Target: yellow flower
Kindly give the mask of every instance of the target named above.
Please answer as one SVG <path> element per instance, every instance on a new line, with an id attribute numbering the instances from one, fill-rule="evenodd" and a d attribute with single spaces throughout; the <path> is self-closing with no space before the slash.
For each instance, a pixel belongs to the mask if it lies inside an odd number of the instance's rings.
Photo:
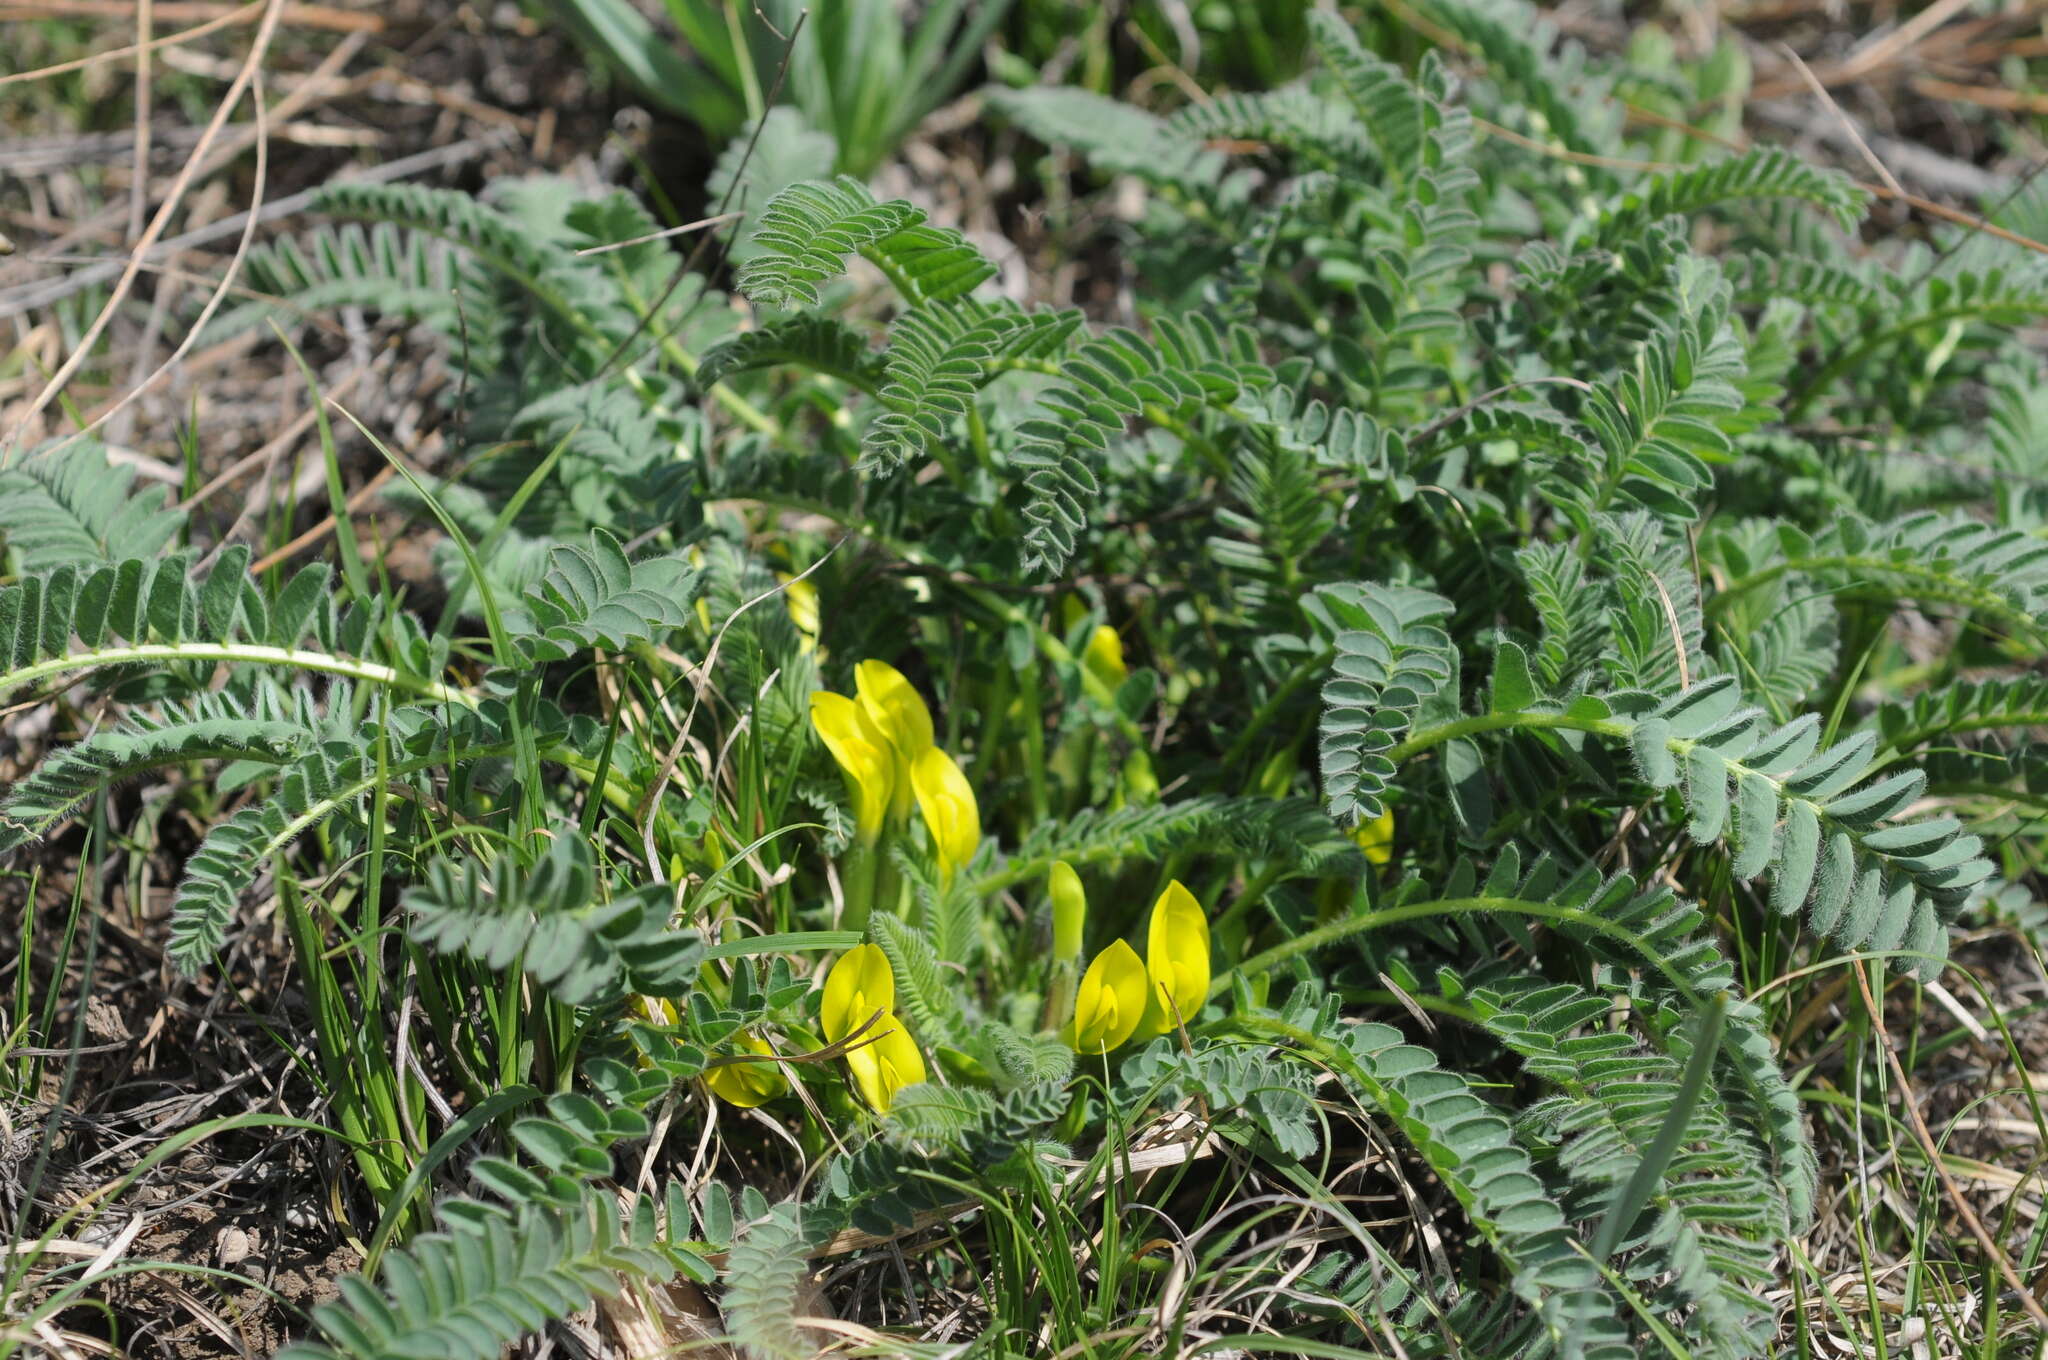
<path id="1" fill-rule="evenodd" d="M 934 742 L 934 723 L 923 698 L 904 675 L 886 662 L 871 659 L 861 661 L 856 668 L 856 696 L 878 728 L 884 732 L 907 760 L 914 760 Z"/>
<path id="2" fill-rule="evenodd" d="M 738 1062 L 714 1067 L 705 1074 L 705 1083 L 716 1096 L 739 1108 L 753 1108 L 784 1094 L 788 1088 L 788 1083 L 776 1065 L 770 1063 Z M 738 1037 L 739 1046 L 748 1052 L 760 1055 L 772 1055 L 771 1046 L 756 1036 L 742 1032 Z"/>
<path id="3" fill-rule="evenodd" d="M 947 882 L 972 859 L 982 837 L 975 791 L 953 760 L 938 747 L 928 747 L 911 766 L 911 782 L 937 853 L 942 878 Z"/>
<path id="4" fill-rule="evenodd" d="M 1052 904 L 1053 938 L 1053 957 L 1057 960 L 1077 959 L 1082 947 L 1086 915 L 1085 890 L 1075 870 L 1064 861 L 1055 861 L 1049 875 L 1049 887 Z"/>
<path id="5" fill-rule="evenodd" d="M 1178 880 L 1171 881 L 1155 904 L 1148 934 L 1147 969 L 1149 984 L 1145 1014 L 1137 1030 L 1141 1038 L 1172 1032 L 1178 1023 L 1192 1022 L 1206 1001 L 1211 978 L 1209 927 L 1201 905 Z"/>
<path id="6" fill-rule="evenodd" d="M 700 594 L 694 606 L 699 622 L 707 635 L 713 631 L 713 626 L 708 599 Z M 688 551 L 687 557 L 692 566 L 701 570 L 706 562 L 701 546 L 693 546 Z"/>
<path id="7" fill-rule="evenodd" d="M 898 761 L 887 738 L 877 728 L 860 705 L 844 696 L 824 690 L 811 694 L 810 709 L 813 726 L 841 768 L 855 805 L 856 827 L 862 843 L 873 844 L 889 815 L 898 784 Z"/>
<path id="8" fill-rule="evenodd" d="M 1370 863 L 1381 866 L 1388 864 L 1392 858 L 1395 827 L 1393 813 L 1389 807 L 1377 818 L 1354 827 L 1350 833 L 1351 838 L 1359 846 Z"/>
<path id="9" fill-rule="evenodd" d="M 821 622 L 819 593 L 812 582 L 787 573 L 778 573 L 778 578 L 785 587 L 785 603 L 790 618 L 800 635 L 799 654 L 808 654 L 815 649 Z"/>
<path id="10" fill-rule="evenodd" d="M 905 1028 L 894 1019 L 884 1019 L 875 1026 L 881 1037 L 846 1054 L 846 1061 L 857 1088 L 863 1097 L 878 1112 L 886 1114 L 899 1090 L 926 1081 L 927 1072 L 921 1052 Z"/>
<path id="11" fill-rule="evenodd" d="M 899 773 L 890 815 L 898 820 L 908 815 L 912 787 L 904 774 L 934 742 L 934 726 L 928 707 L 907 678 L 886 662 L 869 659 L 856 665 L 856 699 L 876 730 L 882 733 L 898 757 Z"/>
<path id="12" fill-rule="evenodd" d="M 1096 956 L 1081 979 L 1073 1018 L 1060 1037 L 1071 1047 L 1082 1054 L 1099 1054 L 1118 1047 L 1130 1038 L 1146 1005 L 1146 986 L 1144 966 L 1126 941 L 1118 940 Z"/>
<path id="13" fill-rule="evenodd" d="M 827 976 L 820 1008 L 820 1024 L 827 1041 L 833 1044 L 850 1039 L 861 1046 L 845 1054 L 848 1067 L 861 1094 L 878 1111 L 886 1112 L 898 1090 L 925 1080 L 926 1072 L 921 1053 L 903 1025 L 893 1017 L 895 982 L 888 959 L 878 945 L 862 944 L 838 959 Z"/>
<path id="14" fill-rule="evenodd" d="M 1095 629 L 1085 649 L 1083 660 L 1085 666 L 1105 687 L 1113 692 L 1129 677 L 1120 637 L 1113 628 L 1102 624 Z"/>
<path id="15" fill-rule="evenodd" d="M 886 1017 L 894 1008 L 895 980 L 887 957 L 878 945 L 869 942 L 851 950 L 834 963 L 825 979 L 819 1021 L 828 1044 L 845 1040 L 879 1011 Z"/>

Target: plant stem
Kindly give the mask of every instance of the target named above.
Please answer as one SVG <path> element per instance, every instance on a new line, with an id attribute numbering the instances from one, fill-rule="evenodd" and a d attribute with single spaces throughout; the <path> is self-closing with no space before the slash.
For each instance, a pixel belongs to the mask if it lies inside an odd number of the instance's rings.
<path id="1" fill-rule="evenodd" d="M 847 931 L 864 932 L 871 913 L 877 885 L 877 875 L 883 855 L 878 846 L 856 839 L 841 860 L 841 884 L 844 902 L 839 928 Z"/>
<path id="2" fill-rule="evenodd" d="M 433 681 L 410 676 L 382 664 L 319 652 L 250 643 L 195 642 L 137 643 L 67 654 L 0 675 L 0 698 L 39 680 L 77 670 L 149 662 L 202 662 L 278 665 L 348 677 L 366 683 L 397 688 L 438 701 L 474 707 L 477 701 L 461 690 Z"/>
<path id="3" fill-rule="evenodd" d="M 1579 926 L 1620 941 L 1653 963 L 1680 993 L 1695 1002 L 1699 1000 L 1688 980 L 1665 963 L 1640 936 L 1598 915 L 1572 908 L 1505 897 L 1480 896 L 1413 903 L 1362 913 L 1313 929 L 1222 970 L 1212 981 L 1208 999 L 1215 1000 L 1229 990 L 1234 976 L 1252 977 L 1268 971 L 1289 960 L 1350 937 L 1409 921 L 1482 912 L 1515 914 Z"/>

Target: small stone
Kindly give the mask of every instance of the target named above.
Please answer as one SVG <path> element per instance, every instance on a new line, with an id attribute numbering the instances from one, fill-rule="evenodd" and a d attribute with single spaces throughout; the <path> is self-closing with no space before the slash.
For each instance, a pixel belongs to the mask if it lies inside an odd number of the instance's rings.
<path id="1" fill-rule="evenodd" d="M 215 1255 L 217 1264 L 224 1267 L 236 1264 L 248 1258 L 256 1249 L 255 1238 L 248 1232 L 236 1226 L 228 1226 L 223 1228 L 216 1238 Z"/>

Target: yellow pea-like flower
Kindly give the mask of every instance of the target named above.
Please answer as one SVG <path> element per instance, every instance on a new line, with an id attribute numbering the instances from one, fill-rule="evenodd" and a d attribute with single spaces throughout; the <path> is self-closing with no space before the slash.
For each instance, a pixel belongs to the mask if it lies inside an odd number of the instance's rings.
<path id="1" fill-rule="evenodd" d="M 1203 908 L 1186 887 L 1174 879 L 1156 901 L 1149 928 L 1146 968 L 1149 986 L 1144 1017 L 1138 1027 L 1139 1037 L 1149 1037 L 1174 1031 L 1177 1024 L 1192 1021 L 1206 1002 L 1211 977 L 1210 932 Z"/>
<path id="2" fill-rule="evenodd" d="M 820 630 L 821 618 L 819 593 L 813 582 L 785 573 L 778 573 L 778 579 L 783 583 L 786 607 L 790 618 L 800 635 L 799 654 L 808 654 L 815 649 Z"/>
<path id="3" fill-rule="evenodd" d="M 865 1100 L 879 1113 L 887 1113 L 898 1091 L 926 1080 L 927 1072 L 921 1051 L 902 1024 L 892 1017 L 878 1022 L 872 1032 L 880 1032 L 880 1038 L 846 1054 L 847 1064 L 856 1086 Z"/>
<path id="4" fill-rule="evenodd" d="M 856 828 L 862 843 L 872 844 L 879 835 L 891 811 L 899 783 L 897 758 L 888 740 L 856 701 L 829 691 L 815 691 L 810 698 L 811 723 L 842 770 L 855 805 Z"/>
<path id="5" fill-rule="evenodd" d="M 1359 846 L 1368 862 L 1380 867 L 1388 864 L 1392 859 L 1395 825 L 1392 809 L 1388 808 L 1377 818 L 1354 827 L 1350 833 L 1351 839 Z"/>
<path id="6" fill-rule="evenodd" d="M 898 759 L 899 773 L 890 815 L 899 820 L 908 815 L 912 790 L 906 773 L 921 755 L 934 744 L 934 724 L 924 700 L 907 678 L 886 662 L 871 659 L 859 662 L 855 673 L 857 701 L 874 726 L 884 736 Z"/>
<path id="7" fill-rule="evenodd" d="M 1095 957 L 1082 977 L 1076 998 L 1074 1016 L 1061 1035 L 1068 1046 L 1083 1054 L 1100 1054 L 1120 1046 L 1130 1038 L 1147 1004 L 1145 967 L 1128 943 L 1119 939 Z"/>
<path id="8" fill-rule="evenodd" d="M 949 883 L 958 870 L 970 862 L 982 838 L 975 791 L 955 762 L 941 749 L 929 746 L 912 764 L 909 778 L 937 853 L 942 878 Z"/>
<path id="9" fill-rule="evenodd" d="M 835 962 L 826 976 L 821 1002 L 820 1025 L 828 1043 L 839 1043 L 857 1030 L 879 1011 L 886 1017 L 894 1009 L 895 979 L 886 955 L 878 945 L 869 942 L 852 949 Z"/>
<path id="10" fill-rule="evenodd" d="M 1084 652 L 1083 663 L 1107 689 L 1114 691 L 1127 679 L 1129 674 L 1120 637 L 1114 629 L 1102 624 L 1094 630 Z"/>
<path id="11" fill-rule="evenodd" d="M 1082 947 L 1086 916 L 1085 890 L 1076 871 L 1066 861 L 1056 861 L 1049 872 L 1049 890 L 1052 904 L 1053 956 L 1056 960 L 1077 959 Z"/>
<path id="12" fill-rule="evenodd" d="M 876 724 L 890 739 L 907 760 L 913 760 L 934 743 L 934 723 L 922 696 L 902 673 L 886 662 L 870 659 L 861 661 L 856 668 L 856 696 Z"/>
<path id="13" fill-rule="evenodd" d="M 727 1064 L 713 1068 L 705 1074 L 706 1085 L 718 1097 L 739 1108 L 754 1108 L 783 1094 L 789 1089 L 787 1081 L 775 1064 L 746 1062 Z M 738 1039 L 740 1047 L 753 1054 L 772 1055 L 772 1049 L 765 1041 L 756 1036 L 742 1032 Z"/>
<path id="14" fill-rule="evenodd" d="M 889 962 L 880 947 L 871 943 L 858 946 L 839 959 L 827 975 L 820 1010 L 820 1026 L 828 1042 L 836 1043 L 852 1037 L 861 1046 L 845 1054 L 849 1070 L 862 1097 L 878 1111 L 886 1112 L 898 1090 L 925 1080 L 926 1071 L 921 1052 L 903 1025 L 893 1015 L 895 981 Z M 881 1016 L 864 1032 L 860 1028 L 879 1012 Z"/>

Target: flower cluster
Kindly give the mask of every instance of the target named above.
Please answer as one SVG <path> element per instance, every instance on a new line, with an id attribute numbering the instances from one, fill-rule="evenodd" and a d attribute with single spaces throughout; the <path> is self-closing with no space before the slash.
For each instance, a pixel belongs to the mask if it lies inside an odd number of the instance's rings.
<path id="1" fill-rule="evenodd" d="M 1146 956 L 1143 961 L 1125 940 L 1117 940 L 1097 955 L 1080 979 L 1072 1015 L 1062 1031 L 1063 1041 L 1083 1054 L 1102 1054 L 1132 1039 L 1166 1034 L 1193 1020 L 1206 1001 L 1211 978 L 1209 928 L 1202 906 L 1185 886 L 1174 879 L 1155 902 L 1148 931 Z M 1078 949 L 1079 925 L 1070 925 L 1062 932 L 1063 894 L 1071 901 L 1079 888 L 1078 880 L 1065 865 L 1055 866 L 1055 941 L 1064 934 Z M 1057 871 L 1067 869 L 1063 884 Z M 1063 914 L 1074 914 L 1069 904 Z"/>
<path id="2" fill-rule="evenodd" d="M 905 676 L 884 662 L 866 659 L 855 668 L 855 694 L 815 691 L 809 704 L 813 726 L 844 775 L 855 818 L 855 841 L 841 867 L 846 906 L 839 924 L 847 930 L 863 930 L 876 899 L 893 909 L 897 893 L 885 853 L 889 838 L 907 833 L 913 804 L 919 811 L 941 879 L 950 883 L 980 847 L 981 827 L 975 792 L 956 763 L 937 745 L 931 711 Z M 1101 1055 L 1134 1039 L 1171 1033 L 1194 1020 L 1206 1002 L 1211 979 L 1209 926 L 1202 906 L 1179 880 L 1170 882 L 1152 907 L 1144 958 L 1123 939 L 1112 943 L 1079 972 L 1088 905 L 1080 877 L 1069 864 L 1055 863 L 1050 875 L 1054 952 L 1046 1025 L 1079 1053 Z M 853 1086 L 872 1109 L 886 1113 L 902 1089 L 927 1080 L 924 1054 L 896 1009 L 896 981 L 888 957 L 877 944 L 863 942 L 832 964 L 823 984 L 818 1023 L 827 1047 L 814 1058 L 843 1057 Z M 773 1056 L 765 1041 L 745 1031 L 736 1040 L 742 1052 L 719 1060 L 704 1079 L 712 1093 L 738 1107 L 755 1107 L 788 1091 L 790 1083 L 774 1063 L 754 1060 Z M 1122 679 L 1124 664 L 1115 633 L 1103 627 L 1091 639 L 1084 662 L 1104 683 Z"/>
<path id="3" fill-rule="evenodd" d="M 810 709 L 813 726 L 842 770 L 854 808 L 857 844 L 877 862 L 850 866 L 846 875 L 847 911 L 841 924 L 850 930 L 864 927 L 880 856 L 873 854 L 885 835 L 904 829 L 913 800 L 923 817 L 942 878 L 949 882 L 971 859 L 981 839 L 979 808 L 973 788 L 952 758 L 934 743 L 934 725 L 923 699 L 903 675 L 885 662 L 867 659 L 856 666 L 856 693 L 851 697 L 825 690 L 812 693 Z"/>

